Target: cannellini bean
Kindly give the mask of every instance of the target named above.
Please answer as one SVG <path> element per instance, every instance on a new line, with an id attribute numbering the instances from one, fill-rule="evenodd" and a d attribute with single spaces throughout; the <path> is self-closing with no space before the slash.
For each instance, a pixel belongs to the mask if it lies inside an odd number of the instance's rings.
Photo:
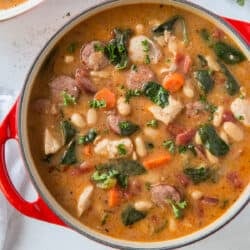
<path id="1" fill-rule="evenodd" d="M 48 128 L 45 129 L 44 140 L 44 149 L 45 155 L 53 154 L 57 152 L 63 145 L 62 141 L 58 138 L 56 138 Z"/>
<path id="2" fill-rule="evenodd" d="M 235 141 L 239 141 L 243 140 L 244 136 L 244 134 L 241 128 L 232 122 L 226 122 L 223 124 L 223 128 L 227 135 Z"/>
<path id="3" fill-rule="evenodd" d="M 88 110 L 86 116 L 87 121 L 88 125 L 92 125 L 96 124 L 98 118 L 97 115 L 97 111 L 94 109 L 92 108 Z"/>
<path id="4" fill-rule="evenodd" d="M 64 60 L 64 62 L 68 64 L 73 62 L 74 60 L 74 56 L 70 55 L 65 55 Z"/>
<path id="5" fill-rule="evenodd" d="M 224 107 L 222 106 L 218 106 L 218 107 L 214 113 L 213 120 L 213 124 L 215 127 L 219 127 L 221 125 L 224 111 Z"/>
<path id="6" fill-rule="evenodd" d="M 149 138 L 154 140 L 155 139 L 159 136 L 159 130 L 157 129 L 152 128 L 148 127 L 145 127 L 143 130 L 144 135 Z"/>
<path id="7" fill-rule="evenodd" d="M 86 123 L 83 117 L 83 116 L 78 113 L 73 113 L 71 116 L 71 122 L 76 126 L 80 128 L 82 128 L 86 127 Z"/>
<path id="8" fill-rule="evenodd" d="M 136 34 L 142 34 L 144 31 L 144 25 L 140 24 L 137 24 L 135 27 Z"/>
<path id="9" fill-rule="evenodd" d="M 191 197 L 195 200 L 200 200 L 198 199 L 202 198 L 203 194 L 201 191 L 197 190 L 193 190 L 191 193 Z"/>
<path id="10" fill-rule="evenodd" d="M 199 144 L 203 144 L 202 143 L 198 130 L 195 135 L 195 138 L 194 139 L 196 144 L 201 145 Z"/>
<path id="11" fill-rule="evenodd" d="M 210 151 L 206 149 L 205 151 L 207 159 L 208 159 L 210 163 L 215 164 L 219 162 L 219 158 L 210 153 Z"/>
<path id="12" fill-rule="evenodd" d="M 177 225 L 175 219 L 170 217 L 169 220 L 168 227 L 169 225 L 169 231 L 171 232 L 175 232 L 177 229 Z"/>
<path id="13" fill-rule="evenodd" d="M 136 150 L 137 154 L 141 157 L 143 157 L 147 155 L 147 152 L 145 144 L 143 140 L 140 136 L 138 136 L 135 138 L 135 142 Z"/>
<path id="14" fill-rule="evenodd" d="M 222 129 L 219 134 L 222 140 L 227 144 L 229 144 L 229 140 L 227 135 Z"/>
<path id="15" fill-rule="evenodd" d="M 208 66 L 211 70 L 216 71 L 220 71 L 220 67 L 218 63 L 216 61 L 212 56 L 208 55 L 209 56 L 205 56 L 206 61 L 207 59 Z"/>
<path id="16" fill-rule="evenodd" d="M 132 154 L 132 158 L 133 160 L 137 160 L 137 156 L 136 152 L 133 152 Z"/>
<path id="17" fill-rule="evenodd" d="M 120 114 L 124 116 L 125 116 L 129 115 L 131 111 L 131 107 L 129 103 L 126 102 L 124 97 L 120 97 L 117 101 L 117 109 Z"/>
<path id="18" fill-rule="evenodd" d="M 93 77 L 104 78 L 109 78 L 110 76 L 110 72 L 106 71 L 90 71 L 90 75 Z"/>
<path id="19" fill-rule="evenodd" d="M 89 185 L 85 187 L 82 192 L 79 198 L 77 206 L 77 212 L 79 218 L 85 210 L 89 207 L 92 193 L 93 193 L 94 188 L 93 185 Z"/>
<path id="20" fill-rule="evenodd" d="M 186 97 L 191 98 L 195 97 L 194 96 L 194 90 L 193 88 L 190 80 L 187 80 L 184 85 L 183 88 L 183 93 Z"/>
<path id="21" fill-rule="evenodd" d="M 134 204 L 135 209 L 141 211 L 147 211 L 151 209 L 152 207 L 152 203 L 148 201 L 136 201 Z"/>
<path id="22" fill-rule="evenodd" d="M 236 98 L 231 104 L 231 110 L 235 117 L 241 117 L 240 122 L 244 124 L 246 126 L 250 127 L 250 99 L 246 99 Z"/>

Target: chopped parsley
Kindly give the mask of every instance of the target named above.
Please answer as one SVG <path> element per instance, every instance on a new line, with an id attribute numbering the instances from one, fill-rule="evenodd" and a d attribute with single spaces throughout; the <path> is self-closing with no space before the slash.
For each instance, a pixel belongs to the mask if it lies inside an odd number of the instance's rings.
<path id="1" fill-rule="evenodd" d="M 149 43 L 147 39 L 146 39 L 141 42 L 143 49 L 143 50 L 145 53 L 145 62 L 146 64 L 150 64 L 150 58 L 148 53 L 150 49 L 150 47 Z"/>
<path id="2" fill-rule="evenodd" d="M 176 146 L 174 140 L 170 140 L 172 139 L 168 140 L 167 140 L 163 142 L 163 147 L 167 149 L 168 149 L 168 151 L 172 154 L 174 154 L 176 150 Z"/>
<path id="3" fill-rule="evenodd" d="M 76 98 L 73 96 L 69 94 L 65 91 L 62 92 L 63 101 L 63 105 L 66 106 L 74 104 L 76 104 Z"/>
<path id="4" fill-rule="evenodd" d="M 127 153 L 127 152 L 126 148 L 124 144 L 120 144 L 117 146 L 118 152 L 118 154 L 121 155 L 126 155 Z"/>
<path id="5" fill-rule="evenodd" d="M 174 215 L 175 218 L 178 219 L 182 217 L 183 217 L 183 211 L 187 206 L 187 202 L 185 200 L 180 202 L 174 202 L 173 200 L 169 199 L 167 199 L 166 202 L 171 205 Z"/>
<path id="6" fill-rule="evenodd" d="M 87 134 L 84 135 L 79 137 L 78 140 L 78 144 L 82 144 L 85 145 L 90 143 L 94 141 L 97 135 L 97 134 L 96 130 L 92 129 L 90 129 Z"/>
<path id="7" fill-rule="evenodd" d="M 244 116 L 242 115 L 240 115 L 236 118 L 240 121 L 244 120 Z"/>
<path id="8" fill-rule="evenodd" d="M 104 47 L 99 43 L 95 43 L 94 46 L 94 50 L 97 52 L 102 51 L 100 52 L 104 52 Z"/>
<path id="9" fill-rule="evenodd" d="M 148 121 L 146 125 L 149 127 L 156 128 L 158 127 L 158 121 L 154 119 L 150 121 Z"/>
<path id="10" fill-rule="evenodd" d="M 127 90 L 125 94 L 125 98 L 126 102 L 129 102 L 132 97 L 141 96 L 142 94 L 142 92 L 141 91 L 137 89 L 133 90 L 134 89 L 131 89 Z"/>
<path id="11" fill-rule="evenodd" d="M 149 56 L 148 53 L 145 57 L 145 64 L 150 64 L 151 61 Z"/>
<path id="12" fill-rule="evenodd" d="M 106 103 L 105 100 L 100 100 L 94 99 L 90 101 L 89 100 L 89 105 L 92 109 L 93 108 L 97 109 L 106 107 Z"/>
<path id="13" fill-rule="evenodd" d="M 131 70 L 132 70 L 136 72 L 137 72 L 137 65 L 133 64 L 132 63 Z"/>

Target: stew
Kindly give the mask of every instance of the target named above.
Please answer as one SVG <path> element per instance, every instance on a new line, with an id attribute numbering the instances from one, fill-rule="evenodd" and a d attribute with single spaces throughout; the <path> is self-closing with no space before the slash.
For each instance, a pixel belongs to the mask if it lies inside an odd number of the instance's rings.
<path id="1" fill-rule="evenodd" d="M 186 11 L 165 5 L 149 4 L 141 4 L 113 8 L 91 17 L 70 31 L 55 47 L 40 70 L 33 87 L 29 103 L 28 124 L 29 145 L 37 168 L 44 182 L 51 193 L 64 208 L 83 223 L 93 229 L 110 236 L 135 241 L 157 241 L 171 239 L 186 235 L 205 227 L 223 214 L 236 200 L 249 182 L 250 172 L 249 164 L 250 160 L 250 105 L 249 70 L 250 62 L 229 36 L 206 20 Z"/>

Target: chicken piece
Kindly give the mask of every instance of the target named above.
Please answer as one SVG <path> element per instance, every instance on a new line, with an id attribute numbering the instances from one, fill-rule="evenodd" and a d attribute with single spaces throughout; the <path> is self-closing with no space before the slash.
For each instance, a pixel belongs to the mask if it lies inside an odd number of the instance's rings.
<path id="1" fill-rule="evenodd" d="M 250 99 L 244 99 L 236 98 L 231 104 L 231 110 L 233 114 L 236 118 L 240 118 L 239 120 L 246 126 L 250 127 Z"/>
<path id="2" fill-rule="evenodd" d="M 104 139 L 98 142 L 95 147 L 94 150 L 95 153 L 102 156 L 107 157 L 110 159 L 111 159 L 123 156 L 127 156 L 131 154 L 133 150 L 133 146 L 132 141 L 128 138 L 123 138 L 119 140 L 114 140 Z M 124 154 L 120 154 L 122 153 L 119 150 L 119 146 L 122 145 L 121 147 L 124 148 Z"/>
<path id="3" fill-rule="evenodd" d="M 146 36 L 142 35 L 132 37 L 129 44 L 129 55 L 132 61 L 138 63 L 144 63 L 145 61 L 146 55 L 148 55 L 151 63 L 154 64 L 158 63 L 162 56 L 162 53 L 159 47 L 159 46 Z"/>
<path id="4" fill-rule="evenodd" d="M 156 105 L 151 105 L 148 109 L 153 115 L 155 119 L 156 119 L 163 122 L 163 123 L 167 125 L 174 120 L 181 111 L 183 108 L 183 104 L 179 101 L 174 99 L 173 97 L 169 96 L 169 103 L 166 107 L 162 108 Z"/>
<path id="5" fill-rule="evenodd" d="M 48 128 L 45 129 L 44 138 L 44 149 L 45 155 L 53 154 L 57 152 L 63 145 L 63 140 L 62 142 L 61 138 L 57 138 Z"/>
<path id="6" fill-rule="evenodd" d="M 91 198 L 94 188 L 93 185 L 89 185 L 85 187 L 82 192 L 78 200 L 77 207 L 77 214 L 79 218 L 85 210 L 90 206 Z"/>

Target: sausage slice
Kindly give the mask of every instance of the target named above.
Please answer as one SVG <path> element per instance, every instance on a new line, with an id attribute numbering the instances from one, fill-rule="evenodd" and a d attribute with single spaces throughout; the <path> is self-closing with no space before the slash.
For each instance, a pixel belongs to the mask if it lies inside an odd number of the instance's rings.
<path id="1" fill-rule="evenodd" d="M 127 88 L 135 90 L 135 89 L 142 90 L 145 83 L 146 83 L 149 81 L 155 80 L 155 75 L 153 71 L 147 66 L 143 65 L 139 65 L 136 70 L 133 70 L 131 69 L 128 74 L 126 84 Z"/>
<path id="2" fill-rule="evenodd" d="M 76 98 L 79 96 L 79 89 L 75 80 L 72 78 L 68 76 L 62 75 L 63 76 L 59 76 L 50 82 L 49 85 L 51 93 L 52 98 L 52 102 L 58 102 L 62 101 L 62 95 L 63 91 L 67 92 L 70 95 Z"/>
<path id="3" fill-rule="evenodd" d="M 163 206 L 167 204 L 166 200 L 169 199 L 175 202 L 180 202 L 181 200 L 181 196 L 178 190 L 174 187 L 170 185 L 164 184 L 158 184 L 151 187 L 151 198 L 154 203 L 160 206 Z"/>
<path id="4" fill-rule="evenodd" d="M 99 41 L 91 41 L 82 47 L 80 54 L 81 62 L 86 65 L 89 69 L 97 71 L 102 69 L 108 65 L 108 60 L 105 56 L 101 51 L 96 51 L 95 48 L 96 44 L 98 46 L 103 46 L 104 44 Z"/>

